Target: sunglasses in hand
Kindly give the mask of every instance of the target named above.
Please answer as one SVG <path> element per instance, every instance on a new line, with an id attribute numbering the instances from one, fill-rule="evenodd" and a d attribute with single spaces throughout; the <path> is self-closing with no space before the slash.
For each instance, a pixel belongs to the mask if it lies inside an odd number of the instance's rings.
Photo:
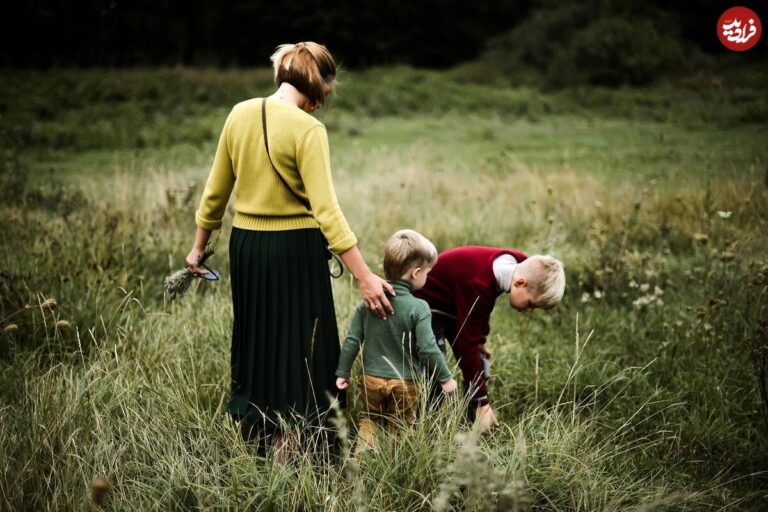
<path id="1" fill-rule="evenodd" d="M 220 279 L 220 272 L 211 269 L 204 264 L 201 264 L 201 266 L 208 271 L 206 274 L 196 275 L 194 276 L 206 280 L 215 281 Z"/>

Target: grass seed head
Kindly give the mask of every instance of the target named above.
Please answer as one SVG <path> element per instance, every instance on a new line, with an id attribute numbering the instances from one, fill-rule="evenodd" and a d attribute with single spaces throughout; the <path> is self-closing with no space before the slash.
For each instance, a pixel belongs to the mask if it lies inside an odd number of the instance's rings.
<path id="1" fill-rule="evenodd" d="M 170 302 L 178 297 L 183 296 L 191 284 L 195 276 L 189 268 L 183 268 L 173 273 L 169 276 L 165 278 L 163 283 L 167 298 Z M 202 265 L 208 258 L 214 254 L 214 249 L 209 244 L 205 249 L 202 257 L 198 263 Z"/>
<path id="2" fill-rule="evenodd" d="M 164 286 L 166 293 L 166 297 L 171 301 L 185 294 L 192 282 L 194 275 L 188 268 L 184 268 L 175 272 L 164 279 Z"/>
<path id="3" fill-rule="evenodd" d="M 58 306 L 57 301 L 53 298 L 48 298 L 40 304 L 40 308 L 43 309 L 53 310 Z"/>

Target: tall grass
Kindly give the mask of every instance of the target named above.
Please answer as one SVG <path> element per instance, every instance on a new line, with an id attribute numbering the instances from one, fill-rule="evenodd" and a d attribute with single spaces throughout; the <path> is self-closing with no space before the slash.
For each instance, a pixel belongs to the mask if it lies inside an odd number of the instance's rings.
<path id="1" fill-rule="evenodd" d="M 429 236 L 440 249 L 466 244 L 488 244 L 554 254 L 566 263 L 569 284 L 562 304 L 552 311 L 520 316 L 499 302 L 488 341 L 495 354 L 490 391 L 502 425 L 492 436 L 479 436 L 465 420 L 461 401 L 451 401 L 435 415 L 423 411 L 415 428 L 381 436 L 378 453 L 350 457 L 359 404 L 353 388 L 349 409 L 331 428 L 350 433 L 338 445 L 324 443 L 325 432 L 290 429 L 290 445 L 297 448 L 292 463 L 283 467 L 244 441 L 222 411 L 228 395 L 229 336 L 231 327 L 226 228 L 211 263 L 223 273 L 220 283 L 197 282 L 181 301 L 163 301 L 162 277 L 181 266 L 194 230 L 192 217 L 226 108 L 269 82 L 264 71 L 215 74 L 191 70 L 151 72 L 66 72 L 24 76 L 38 100 L 11 104 L 16 85 L 4 83 L 5 118 L 0 212 L 5 220 L 0 250 L 0 504 L 2 510 L 87 509 L 96 478 L 110 483 L 102 507 L 117 510 L 301 510 L 759 510 L 765 501 L 766 463 L 765 345 L 768 209 L 762 123 L 741 121 L 729 132 L 698 110 L 662 112 L 669 90 L 611 92 L 622 103 L 646 97 L 649 116 L 623 118 L 623 110 L 585 103 L 570 109 L 567 94 L 603 95 L 599 90 L 567 91 L 551 97 L 535 91 L 460 84 L 453 75 L 386 68 L 350 76 L 324 119 L 330 127 L 337 194 L 371 267 L 380 268 L 382 244 L 394 230 L 409 226 Z M 349 277 L 333 283 L 340 333 L 344 334 L 359 296 Z M 106 124 L 92 131 L 78 129 L 91 118 L 129 127 L 121 132 Z M 447 80 L 450 109 L 429 94 Z M 199 135 L 175 131 L 176 125 L 201 126 Z M 57 148 L 53 132 L 71 137 Z M 142 147 L 132 137 L 146 129 Z M 396 84 L 413 83 L 398 96 Z M 66 99 L 66 86 L 81 92 Z"/>

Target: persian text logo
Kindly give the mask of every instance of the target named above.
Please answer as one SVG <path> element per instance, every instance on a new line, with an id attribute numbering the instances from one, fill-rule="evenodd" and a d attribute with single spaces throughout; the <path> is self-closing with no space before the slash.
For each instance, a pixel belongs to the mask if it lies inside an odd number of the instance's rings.
<path id="1" fill-rule="evenodd" d="M 754 47 L 760 38 L 762 31 L 761 21 L 754 11 L 745 7 L 738 6 L 728 9 L 720 16 L 717 26 L 717 33 L 720 40 L 724 46 L 733 51 L 745 51 Z"/>

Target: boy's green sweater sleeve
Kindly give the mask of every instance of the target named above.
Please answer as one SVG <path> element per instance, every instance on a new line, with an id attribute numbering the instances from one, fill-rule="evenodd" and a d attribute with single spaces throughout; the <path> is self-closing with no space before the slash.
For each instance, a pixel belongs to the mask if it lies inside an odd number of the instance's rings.
<path id="1" fill-rule="evenodd" d="M 363 342 L 363 322 L 365 311 L 364 304 L 361 302 L 357 307 L 341 350 L 336 376 L 349 379 L 351 371 L 351 368 Z"/>
<path id="2" fill-rule="evenodd" d="M 425 302 L 414 311 L 415 319 L 415 327 L 418 353 L 421 360 L 427 367 L 430 372 L 435 372 L 440 383 L 446 382 L 452 378 L 452 374 L 447 364 L 445 357 L 439 349 L 432 329 L 431 322 L 432 316 L 428 305 Z"/>

